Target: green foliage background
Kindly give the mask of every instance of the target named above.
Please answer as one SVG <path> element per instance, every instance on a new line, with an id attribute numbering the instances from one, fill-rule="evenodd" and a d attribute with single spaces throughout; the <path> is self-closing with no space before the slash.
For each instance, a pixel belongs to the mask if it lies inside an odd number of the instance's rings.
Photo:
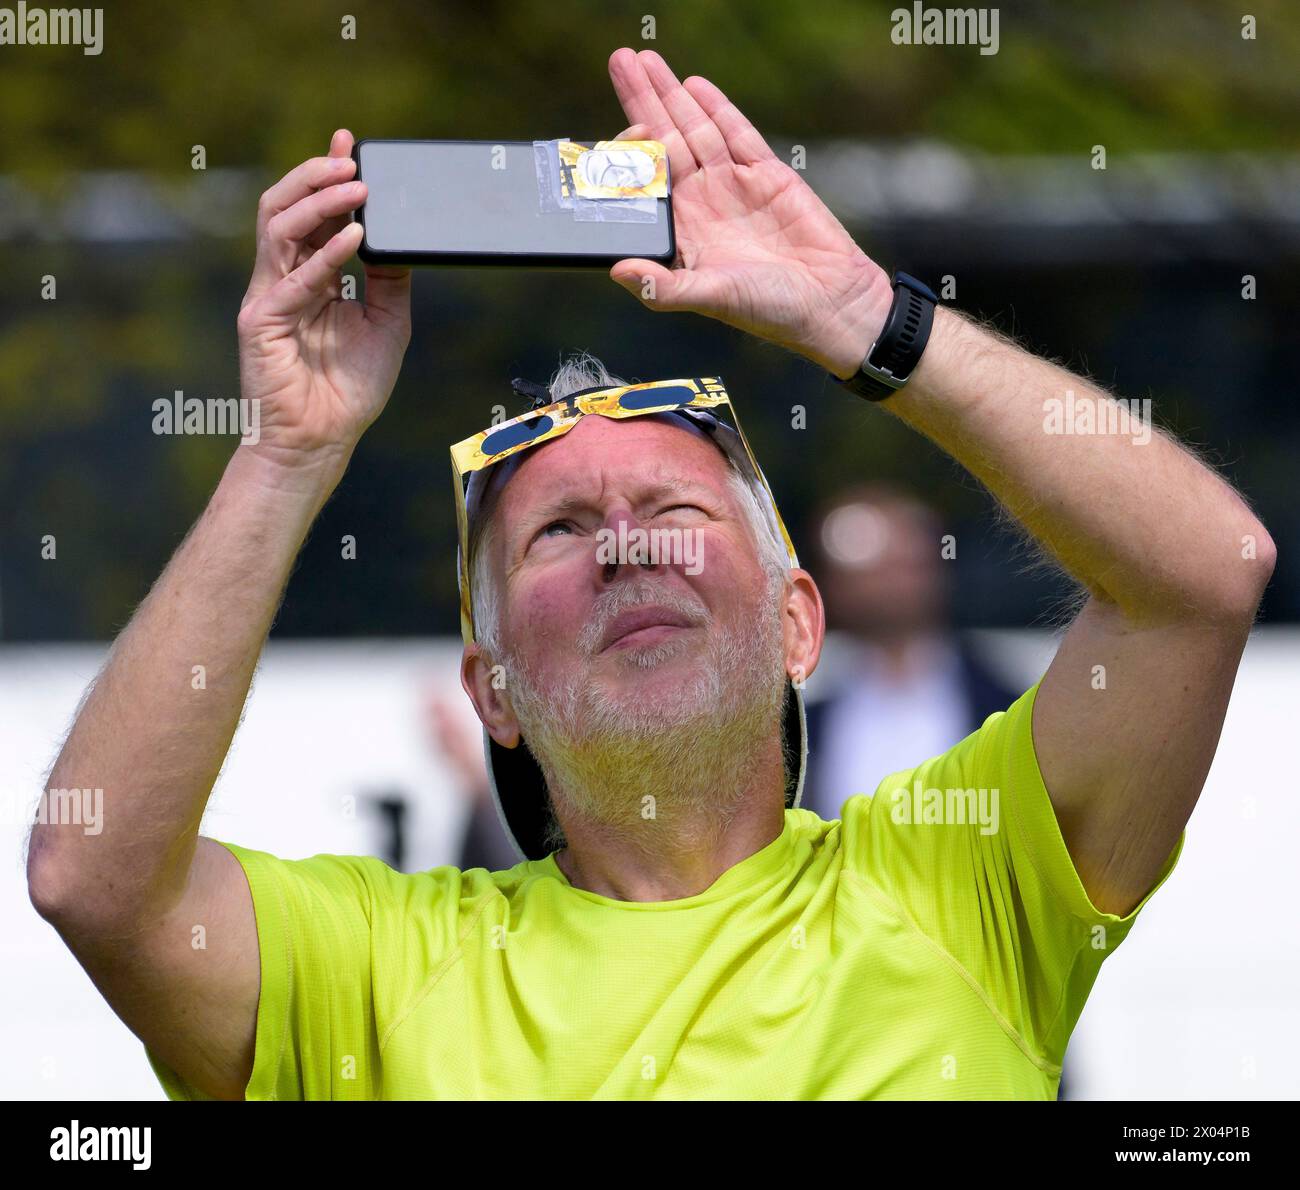
<path id="1" fill-rule="evenodd" d="M 76 227 L 78 183 L 90 170 L 139 173 L 176 188 L 218 186 L 223 169 L 255 171 L 247 207 L 221 212 L 233 234 L 125 244 L 14 230 L 14 210 L 0 206 L 0 635 L 10 638 L 108 637 L 124 622 L 220 477 L 230 440 L 154 437 L 149 406 L 160 395 L 237 395 L 234 317 L 251 262 L 255 192 L 326 145 L 335 126 L 366 136 L 516 138 L 611 136 L 626 124 L 607 77 L 607 56 L 620 45 L 656 47 L 680 75 L 703 74 L 717 82 L 777 145 L 845 138 L 904 144 L 921 138 L 997 154 L 1082 155 L 1104 142 L 1114 164 L 1137 152 L 1296 153 L 1300 5 L 1247 0 L 1259 37 L 1243 41 L 1239 7 L 1213 2 L 1000 4 L 1000 53 L 984 57 L 971 47 L 898 47 L 890 42 L 892 4 L 841 0 L 627 3 L 568 0 L 444 4 L 216 0 L 192 4 L 106 3 L 104 53 L 93 58 L 72 47 L 0 47 L 0 179 L 21 187 Z M 969 622 L 1012 623 L 1034 618 L 1056 588 L 1016 572 L 1014 550 L 991 534 L 987 499 L 952 466 L 886 416 L 848 398 L 813 367 L 692 315 L 651 315 L 602 274 L 423 272 L 416 283 L 414 343 L 390 408 L 371 431 L 305 551 L 278 629 L 290 633 L 455 633 L 453 528 L 446 444 L 484 424 L 514 374 L 543 379 L 565 350 L 588 348 L 630 378 L 721 372 L 730 382 L 788 518 L 796 527 L 837 485 L 871 473 L 922 489 L 964 535 L 959 612 Z M 1207 450 L 1254 498 L 1282 544 L 1297 538 L 1290 460 L 1300 433 L 1287 342 L 1298 314 L 1293 255 L 1272 250 L 1243 261 L 1188 260 L 1160 267 L 1093 260 L 1012 265 L 973 236 L 959 300 L 1131 396 L 1155 396 L 1160 415 Z M 923 242 L 850 227 L 887 268 L 916 261 L 946 272 Z M 1269 607 L 1279 617 L 1300 613 L 1300 592 L 1281 575 Z M 1260 274 L 1261 301 L 1244 309 L 1237 282 L 1243 271 Z M 40 537 L 53 532 L 60 546 L 57 565 L 39 560 Z M 790 405 L 808 405 L 809 430 L 790 432 Z M 339 561 L 340 534 L 358 536 L 358 561 Z M 205 146 L 210 179 L 191 170 L 191 148 Z M 40 277 L 58 277 L 58 301 L 40 301 Z M 356 17 L 356 40 L 339 36 L 344 15 Z M 642 40 L 645 17 L 654 17 L 655 40 Z"/>

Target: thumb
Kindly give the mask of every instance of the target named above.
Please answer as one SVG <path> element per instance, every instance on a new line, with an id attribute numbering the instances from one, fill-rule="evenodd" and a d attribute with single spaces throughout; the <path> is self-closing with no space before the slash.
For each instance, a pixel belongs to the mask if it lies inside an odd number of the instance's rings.
<path id="1" fill-rule="evenodd" d="M 687 269 L 671 270 L 655 262 L 637 258 L 630 258 L 619 262 L 611 269 L 610 277 L 652 310 L 670 311 L 686 309 L 691 275 Z"/>
<path id="2" fill-rule="evenodd" d="M 369 313 L 399 319 L 410 317 L 411 270 L 386 266 L 372 266 L 365 269 L 365 305 Z"/>

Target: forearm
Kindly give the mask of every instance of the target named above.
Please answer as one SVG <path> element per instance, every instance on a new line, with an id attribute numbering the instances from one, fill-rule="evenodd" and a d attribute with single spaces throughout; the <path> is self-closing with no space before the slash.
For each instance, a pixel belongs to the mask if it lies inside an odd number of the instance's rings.
<path id="1" fill-rule="evenodd" d="M 236 729 L 258 659 L 296 555 L 336 477 L 282 473 L 245 448 L 238 448 L 207 508 L 115 644 L 108 661 L 83 704 L 49 778 L 28 858 L 29 882 L 45 908 L 61 913 L 87 912 L 99 920 L 129 920 L 135 913 L 170 903 L 184 887 L 203 811 Z M 84 823 L 64 822 L 49 790 L 103 790 L 98 833 L 88 833 Z"/>
<path id="2" fill-rule="evenodd" d="M 1273 545 L 1266 531 L 1229 485 L 1169 437 L 1141 424 L 1088 381 L 1025 351 L 947 309 L 938 308 L 930 341 L 910 383 L 884 403 L 885 408 L 927 436 L 981 480 L 1007 509 L 1097 598 L 1115 605 L 1134 625 L 1252 617 L 1272 567 Z"/>

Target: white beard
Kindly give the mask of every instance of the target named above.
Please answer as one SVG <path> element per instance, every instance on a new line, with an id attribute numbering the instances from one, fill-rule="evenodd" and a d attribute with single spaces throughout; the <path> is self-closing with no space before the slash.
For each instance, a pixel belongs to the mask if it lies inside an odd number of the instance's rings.
<path id="1" fill-rule="evenodd" d="M 597 833 L 607 833 L 648 854 L 660 854 L 669 846 L 717 842 L 750 792 L 748 774 L 779 742 L 787 680 L 779 603 L 782 580 L 774 575 L 748 617 L 709 637 L 708 651 L 669 700 L 654 703 L 633 689 L 619 697 L 603 691 L 585 675 L 558 682 L 541 680 L 510 650 L 505 650 L 508 690 L 525 741 L 543 771 L 554 807 L 561 818 L 577 817 Z M 593 657 L 610 621 L 628 608 L 651 602 L 675 608 L 699 623 L 708 615 L 702 604 L 649 583 L 625 583 L 613 588 L 595 607 L 578 640 L 579 651 Z M 649 671 L 690 646 L 683 636 L 656 645 L 624 650 L 621 661 Z M 553 829 L 549 843 L 562 846 L 562 834 Z"/>

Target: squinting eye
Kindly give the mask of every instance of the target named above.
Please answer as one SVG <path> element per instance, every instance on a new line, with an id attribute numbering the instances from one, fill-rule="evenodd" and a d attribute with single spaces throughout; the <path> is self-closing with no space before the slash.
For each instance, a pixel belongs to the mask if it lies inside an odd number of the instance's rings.
<path id="1" fill-rule="evenodd" d="M 571 527 L 567 521 L 557 520 L 546 525 L 542 531 L 542 536 L 551 536 L 551 529 L 559 528 L 563 529 L 567 532 L 571 532 Z"/>

